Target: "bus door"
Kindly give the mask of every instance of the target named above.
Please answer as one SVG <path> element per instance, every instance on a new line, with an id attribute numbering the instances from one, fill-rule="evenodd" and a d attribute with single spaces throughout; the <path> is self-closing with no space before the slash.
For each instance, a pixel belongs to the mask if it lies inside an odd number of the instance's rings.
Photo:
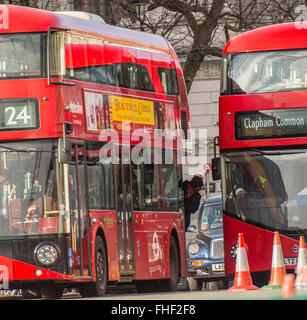
<path id="1" fill-rule="evenodd" d="M 72 144 L 72 160 L 69 165 L 68 172 L 69 196 L 70 217 L 71 235 L 71 252 L 69 252 L 69 261 L 72 273 L 75 277 L 86 277 L 91 275 L 90 264 L 90 242 L 89 233 L 90 235 L 89 224 L 88 195 L 88 189 L 87 166 L 85 145 L 79 144 Z"/>
<path id="2" fill-rule="evenodd" d="M 133 212 L 132 211 L 133 206 L 132 201 L 131 170 L 130 159 L 130 153 L 129 157 L 123 153 L 120 156 L 119 164 L 117 164 L 116 177 L 117 217 L 117 228 L 118 250 L 120 281 L 129 281 L 133 280 L 135 272 L 135 260 L 134 237 Z"/>

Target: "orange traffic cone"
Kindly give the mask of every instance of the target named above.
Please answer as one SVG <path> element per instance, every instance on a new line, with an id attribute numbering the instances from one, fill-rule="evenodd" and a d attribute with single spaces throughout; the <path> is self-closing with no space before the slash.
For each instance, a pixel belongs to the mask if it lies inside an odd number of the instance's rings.
<path id="1" fill-rule="evenodd" d="M 293 296 L 295 292 L 294 278 L 294 274 L 286 274 L 283 279 L 282 290 L 282 297 L 285 299 L 289 298 Z"/>
<path id="2" fill-rule="evenodd" d="M 273 252 L 272 256 L 271 275 L 270 281 L 268 287 L 273 288 L 281 288 L 282 286 L 284 276 L 286 273 L 284 263 L 283 255 L 280 238 L 278 232 L 274 232 Z"/>
<path id="3" fill-rule="evenodd" d="M 298 261 L 297 268 L 296 270 L 297 274 L 295 282 L 295 287 L 298 288 L 307 288 L 307 256 L 304 238 L 304 236 L 300 236 L 299 250 L 298 255 Z"/>
<path id="4" fill-rule="evenodd" d="M 243 235 L 244 234 L 240 233 L 239 232 L 238 237 L 236 261 L 236 268 L 235 273 L 234 286 L 228 289 L 230 290 L 227 291 L 241 291 L 254 290 L 258 290 L 259 288 L 253 285 L 252 280 L 250 273 L 245 245 Z"/>

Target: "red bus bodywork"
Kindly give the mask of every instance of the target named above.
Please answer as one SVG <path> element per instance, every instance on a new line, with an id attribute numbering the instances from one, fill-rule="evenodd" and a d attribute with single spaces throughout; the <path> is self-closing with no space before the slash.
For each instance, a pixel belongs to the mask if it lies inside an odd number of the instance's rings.
<path id="1" fill-rule="evenodd" d="M 99 55 L 99 46 L 94 45 L 85 47 L 77 45 L 73 48 L 66 46 L 66 50 L 81 58 L 70 61 L 66 55 L 66 68 L 90 67 L 103 63 L 132 62 L 137 60 L 142 64 L 146 66 L 154 86 L 154 92 L 148 92 L 99 84 L 71 79 L 62 79 L 67 84 L 53 84 L 53 82 L 61 82 L 59 78 L 51 78 L 51 85 L 46 78 L 0 80 L 0 99 L 23 98 L 38 98 L 39 104 L 40 127 L 34 130 L 0 132 L 0 141 L 17 141 L 33 139 L 56 138 L 63 138 L 63 126 L 64 122 L 72 123 L 73 131 L 68 138 L 86 141 L 100 141 L 100 131 L 87 130 L 84 93 L 87 92 L 166 103 L 171 103 L 174 107 L 174 117 L 169 120 L 176 129 L 181 129 L 181 111 L 188 113 L 188 106 L 185 86 L 179 62 L 173 50 L 165 40 L 161 37 L 119 28 L 100 23 L 87 21 L 63 15 L 25 7 L 11 6 L 0 6 L 8 22 L 7 27 L 0 30 L 0 34 L 35 32 L 47 33 L 51 26 L 55 30 L 66 30 L 71 33 L 103 40 L 107 43 L 115 44 L 105 56 Z M 44 267 L 30 264 L 4 255 L 0 255 L 0 265 L 5 265 L 9 271 L 9 279 L 16 287 L 20 287 L 22 283 L 29 286 L 27 280 L 39 282 L 41 280 L 59 280 L 85 282 L 96 280 L 94 261 L 95 257 L 94 245 L 97 234 L 103 234 L 106 243 L 108 264 L 108 281 L 127 281 L 161 279 L 170 278 L 169 257 L 169 243 L 171 235 L 176 238 L 180 254 L 180 272 L 182 277 L 187 277 L 186 268 L 185 239 L 183 212 L 151 212 L 133 211 L 133 220 L 135 260 L 135 274 L 129 278 L 120 275 L 119 265 L 117 217 L 115 210 L 89 210 L 91 252 L 84 251 L 85 258 L 92 264 L 92 273 L 80 278 L 72 272 L 67 274 L 51 271 Z M 157 66 L 162 66 L 175 69 L 177 73 L 179 95 L 165 95 L 162 85 L 157 73 Z M 40 229 L 44 234 L 53 231 L 45 229 L 42 221 Z M 133 55 L 132 47 L 142 49 L 137 55 Z M 89 61 L 80 52 L 88 50 Z M 122 57 L 120 62 L 118 54 L 122 49 Z M 42 272 L 34 273 L 39 268 Z M 132 144 L 138 142 L 128 141 Z M 149 125 L 149 130 L 154 128 Z M 55 228 L 57 223 L 55 218 Z"/>
<path id="2" fill-rule="evenodd" d="M 236 139 L 235 132 L 235 114 L 239 112 L 299 108 L 306 108 L 307 90 L 289 90 L 285 92 L 252 93 L 242 94 L 221 94 L 219 101 L 219 138 L 220 150 L 222 155 L 229 151 L 233 152 L 257 149 L 262 150 L 306 145 L 307 137 L 301 137 L 265 138 L 251 139 Z M 250 269 L 254 277 L 259 280 L 259 284 L 263 285 L 268 283 L 271 269 L 274 229 L 257 226 L 249 222 L 245 222 L 239 218 L 231 215 L 224 210 L 224 242 L 225 272 L 229 277 L 233 277 L 235 272 L 235 248 L 237 241 L 238 233 L 243 233 L 247 248 L 247 252 Z M 269 26 L 243 33 L 230 40 L 225 47 L 223 52 L 224 56 L 235 54 L 289 50 L 305 49 L 307 32 L 306 23 L 288 23 Z M 294 261 L 297 255 L 299 233 L 292 237 L 281 232 L 281 241 L 284 258 Z M 288 272 L 293 272 L 296 267 L 296 263 L 291 263 L 285 267 Z M 227 179 L 224 172 L 222 176 L 222 184 L 226 185 Z M 261 277 L 257 278 L 258 273 Z"/>

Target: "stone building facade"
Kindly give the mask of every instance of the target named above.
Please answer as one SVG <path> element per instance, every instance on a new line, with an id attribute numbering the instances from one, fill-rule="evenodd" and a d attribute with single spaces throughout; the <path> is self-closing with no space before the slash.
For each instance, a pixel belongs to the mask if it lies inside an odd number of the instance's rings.
<path id="1" fill-rule="evenodd" d="M 207 163 L 210 163 L 214 155 L 214 137 L 219 136 L 218 115 L 218 104 L 220 92 L 220 85 L 221 63 L 221 59 L 214 59 L 204 61 L 193 82 L 190 92 L 188 96 L 190 111 L 191 125 L 192 129 L 198 130 L 201 129 L 207 129 L 207 137 L 206 141 L 196 141 L 197 146 L 194 148 L 207 153 L 205 157 L 201 157 L 206 161 L 201 167 Z M 209 193 L 204 192 L 203 197 L 218 195 L 221 192 L 220 181 L 213 181 L 211 173 L 206 178 L 208 178 Z M 197 173 L 204 176 L 205 172 L 204 168 L 201 172 L 193 172 L 190 166 L 185 166 L 184 171 L 184 177 L 190 179 L 193 174 Z M 218 148 L 216 152 L 220 152 Z M 203 149 L 201 146 L 203 143 Z"/>

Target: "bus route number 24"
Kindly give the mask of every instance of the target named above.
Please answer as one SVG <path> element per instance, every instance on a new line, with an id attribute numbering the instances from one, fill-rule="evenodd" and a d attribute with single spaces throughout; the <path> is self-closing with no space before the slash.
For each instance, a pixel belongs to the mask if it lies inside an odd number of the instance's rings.
<path id="1" fill-rule="evenodd" d="M 31 116 L 27 114 L 27 108 L 25 105 L 25 107 L 21 109 L 21 111 L 17 113 L 16 110 L 17 112 L 16 108 L 12 107 L 8 107 L 5 109 L 5 113 L 8 114 L 8 119 L 6 122 L 7 125 L 16 125 L 18 124 L 17 120 L 23 121 L 23 124 L 28 124 L 28 120 L 31 120 Z"/>
<path id="2" fill-rule="evenodd" d="M 2 125 L 6 128 L 26 128 L 35 127 L 36 125 L 36 116 L 34 111 L 34 105 L 30 104 L 29 105 L 13 104 L 14 105 L 10 105 L 4 106 L 4 117 Z"/>

